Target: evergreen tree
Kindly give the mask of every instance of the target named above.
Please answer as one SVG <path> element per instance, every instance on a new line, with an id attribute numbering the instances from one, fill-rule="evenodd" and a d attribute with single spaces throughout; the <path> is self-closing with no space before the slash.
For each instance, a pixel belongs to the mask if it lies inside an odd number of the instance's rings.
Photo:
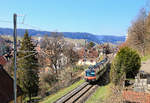
<path id="1" fill-rule="evenodd" d="M 113 83 L 117 85 L 121 83 L 119 82 L 123 81 L 121 80 L 127 77 L 128 78 L 134 78 L 138 72 L 140 68 L 141 64 L 141 60 L 139 54 L 135 51 L 130 48 L 126 47 L 122 47 L 124 48 L 121 48 L 119 52 L 117 54 L 111 66 L 110 78 Z M 124 76 L 126 77 L 123 77 Z"/>
<path id="2" fill-rule="evenodd" d="M 95 43 L 91 41 L 91 42 L 88 43 L 88 47 L 87 48 L 89 49 L 94 47 L 95 45 Z"/>
<path id="3" fill-rule="evenodd" d="M 36 56 L 36 52 L 35 47 L 32 42 L 31 39 L 31 37 L 29 37 L 27 30 L 24 35 L 24 37 L 21 43 L 21 47 L 18 54 L 19 59 L 18 62 L 18 82 L 25 94 L 29 96 L 30 101 L 32 96 L 36 96 L 38 92 L 39 83 L 38 68 L 37 63 L 38 65 L 38 60 Z"/>

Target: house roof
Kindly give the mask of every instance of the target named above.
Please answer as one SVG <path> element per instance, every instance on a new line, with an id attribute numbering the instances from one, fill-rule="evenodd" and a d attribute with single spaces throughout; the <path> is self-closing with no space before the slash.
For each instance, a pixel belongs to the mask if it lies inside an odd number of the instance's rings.
<path id="1" fill-rule="evenodd" d="M 3 56 L 0 56 L 0 65 L 5 65 L 7 63 L 7 59 Z"/>
<path id="2" fill-rule="evenodd" d="M 150 94 L 149 93 L 141 92 L 137 92 L 129 90 L 123 90 L 122 95 L 124 100 L 132 103 L 150 103 Z"/>
<path id="3" fill-rule="evenodd" d="M 13 80 L 9 75 L 3 68 L 0 64 L 0 103 L 7 103 L 13 100 L 14 98 L 13 84 Z M 22 90 L 20 89 L 21 88 L 17 86 L 17 96 L 23 95 L 21 94 L 23 93 Z"/>

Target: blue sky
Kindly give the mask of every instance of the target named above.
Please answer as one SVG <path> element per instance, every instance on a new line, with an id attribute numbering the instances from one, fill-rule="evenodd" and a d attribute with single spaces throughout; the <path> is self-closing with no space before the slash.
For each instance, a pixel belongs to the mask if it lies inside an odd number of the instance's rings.
<path id="1" fill-rule="evenodd" d="M 145 6 L 147 0 L 1 0 L 0 11 L 0 27 L 8 27 L 12 28 L 14 26 L 10 23 L 4 22 L 1 21 L 12 21 L 13 13 L 17 13 L 17 15 L 26 15 L 24 23 L 29 25 L 24 25 L 18 24 L 18 28 L 28 28 L 40 30 L 57 31 L 55 30 L 62 32 L 66 31 L 67 32 L 86 32 L 93 33 L 99 35 L 126 35 L 128 27 L 131 25 L 131 21 L 136 17 L 140 9 L 141 8 Z M 19 16 L 18 18 L 18 22 L 22 22 L 23 18 L 23 17 Z"/>

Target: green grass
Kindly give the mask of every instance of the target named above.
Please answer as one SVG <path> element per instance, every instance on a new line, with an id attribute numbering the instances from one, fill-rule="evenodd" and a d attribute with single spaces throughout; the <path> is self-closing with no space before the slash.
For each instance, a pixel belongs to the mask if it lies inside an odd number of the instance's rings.
<path id="1" fill-rule="evenodd" d="M 68 87 L 61 90 L 54 94 L 47 97 L 42 101 L 39 103 L 52 103 L 57 100 L 57 99 L 61 97 L 70 91 L 74 89 L 80 85 L 85 81 L 83 80 L 81 80 Z"/>
<path id="2" fill-rule="evenodd" d="M 27 102 L 29 99 L 29 97 L 26 97 L 23 101 L 23 103 Z M 42 99 L 39 97 L 33 97 L 30 99 Z"/>
<path id="3" fill-rule="evenodd" d="M 146 60 L 150 59 L 150 55 L 145 55 L 147 56 L 141 57 L 141 61 L 148 61 Z"/>
<path id="4" fill-rule="evenodd" d="M 105 86 L 103 86 L 98 88 L 94 94 L 85 102 L 88 103 L 100 103 L 106 99 L 109 98 L 109 97 L 111 93 L 111 91 L 110 86 L 113 84 L 109 84 Z"/>

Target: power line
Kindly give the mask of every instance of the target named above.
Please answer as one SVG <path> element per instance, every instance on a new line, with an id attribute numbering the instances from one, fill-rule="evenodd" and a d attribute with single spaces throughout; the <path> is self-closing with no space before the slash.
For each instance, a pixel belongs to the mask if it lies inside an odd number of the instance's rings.
<path id="1" fill-rule="evenodd" d="M 17 59 L 20 60 L 21 60 L 31 56 L 37 54 L 37 51 L 36 53 L 30 54 L 21 58 Z"/>
<path id="2" fill-rule="evenodd" d="M 24 17 L 22 22 L 17 22 L 17 24 L 22 25 L 29 27 L 29 29 L 35 29 L 41 31 L 43 31 L 52 32 L 44 29 L 42 29 L 42 28 L 35 25 L 31 25 L 31 24 L 24 23 L 25 21 L 25 17 Z M 12 24 L 13 22 L 12 21 L 4 20 L 0 20 L 0 22 L 2 22 Z M 57 30 L 56 28 L 54 31 Z"/>
<path id="3" fill-rule="evenodd" d="M 45 56 L 50 56 L 42 50 L 38 51 L 25 51 L 21 50 L 17 52 L 21 52 L 26 53 L 31 52 L 33 54 L 30 54 L 18 59 L 19 60 L 24 59 L 33 55 L 37 55 L 35 54 L 40 53 L 46 54 L 43 56 L 47 55 Z"/>
<path id="4" fill-rule="evenodd" d="M 30 27 L 33 29 L 37 29 L 41 31 L 47 31 L 45 30 L 40 28 L 40 27 L 33 25 L 29 24 L 25 24 L 23 23 L 24 24 L 20 23 L 19 24 Z"/>
<path id="5" fill-rule="evenodd" d="M 24 52 L 22 53 L 33 52 L 38 52 L 36 51 L 28 51 L 20 50 L 17 52 Z"/>
<path id="6" fill-rule="evenodd" d="M 14 22 L 5 20 L 0 20 L 0 22 L 12 23 L 11 24 Z"/>

